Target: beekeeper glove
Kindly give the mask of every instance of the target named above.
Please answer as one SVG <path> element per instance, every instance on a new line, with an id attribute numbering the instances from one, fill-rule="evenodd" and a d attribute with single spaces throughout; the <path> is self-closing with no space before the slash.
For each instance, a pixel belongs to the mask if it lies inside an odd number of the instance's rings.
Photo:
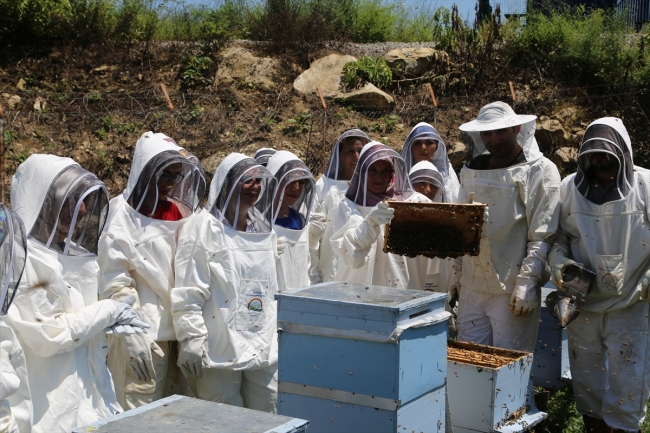
<path id="1" fill-rule="evenodd" d="M 196 337 L 181 341 L 181 349 L 178 357 L 178 361 L 177 365 L 180 367 L 183 374 L 186 378 L 190 375 L 193 375 L 197 378 L 203 378 L 203 366 L 204 360 L 207 366 L 207 354 L 204 348 L 204 344 L 205 337 Z"/>
<path id="2" fill-rule="evenodd" d="M 20 381 L 10 361 L 9 354 L 4 349 L 0 348 L 0 402 L 2 402 L 15 393 L 20 388 Z"/>
<path id="3" fill-rule="evenodd" d="M 314 285 L 320 283 L 321 279 L 318 271 L 318 267 L 320 260 L 320 242 L 325 230 L 325 223 L 318 221 L 309 221 L 309 243 L 310 265 L 308 273 L 310 280 L 310 284 Z"/>
<path id="4" fill-rule="evenodd" d="M 563 274 L 569 266 L 576 264 L 574 260 L 568 258 L 562 249 L 557 247 L 554 245 L 550 250 L 548 257 L 548 263 L 551 269 L 552 283 L 562 292 L 567 292 L 564 288 Z"/>
<path id="5" fill-rule="evenodd" d="M 281 256 L 284 252 L 285 248 L 285 244 L 282 240 L 278 239 L 277 238 L 276 244 L 277 256 Z"/>
<path id="6" fill-rule="evenodd" d="M 536 287 L 536 281 L 530 281 L 522 283 L 522 279 L 518 278 L 517 284 L 511 296 L 510 305 L 510 309 L 514 311 L 514 316 L 527 316 L 533 313 L 539 304 Z"/>
<path id="7" fill-rule="evenodd" d="M 354 230 L 353 242 L 362 250 L 369 248 L 377 239 L 380 233 L 380 225 L 389 223 L 394 218 L 394 209 L 389 207 L 387 203 L 383 202 L 380 202 L 372 209 L 360 225 Z"/>
<path id="8" fill-rule="evenodd" d="M 133 371 L 136 377 L 140 381 L 149 381 L 156 378 L 156 374 L 151 353 L 154 353 L 160 357 L 164 357 L 164 352 L 148 334 L 132 334 L 122 336 L 125 340 L 127 350 L 129 358 L 129 364 Z"/>
<path id="9" fill-rule="evenodd" d="M 146 329 L 151 327 L 149 324 L 145 322 L 141 315 L 133 307 L 137 297 L 130 295 L 123 298 L 121 302 L 113 301 L 116 305 L 119 311 L 117 318 L 114 324 L 105 329 L 107 334 L 122 334 L 147 333 Z"/>

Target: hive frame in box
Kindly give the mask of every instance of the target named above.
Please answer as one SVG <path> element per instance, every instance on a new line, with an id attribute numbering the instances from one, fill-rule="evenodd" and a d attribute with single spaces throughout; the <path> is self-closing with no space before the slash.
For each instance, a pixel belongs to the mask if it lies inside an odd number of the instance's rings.
<path id="1" fill-rule="evenodd" d="M 448 365 L 447 385 L 450 417 L 453 431 L 491 433 L 520 433 L 528 430 L 546 418 L 546 413 L 539 411 L 532 403 L 532 396 L 528 396 L 531 366 L 534 357 L 531 353 L 491 347 L 470 343 L 452 342 L 448 346 L 467 349 L 481 353 L 491 353 L 506 356 L 512 360 L 499 367 L 481 366 L 464 362 L 449 360 Z M 529 406 L 525 413 L 520 413 Z"/>
<path id="2" fill-rule="evenodd" d="M 478 255 L 486 205 L 481 203 L 458 204 L 446 203 L 429 203 L 388 201 L 389 206 L 395 209 L 394 217 L 390 224 L 385 225 L 384 252 L 410 256 L 421 255 L 431 258 L 459 257 L 468 254 L 474 256 Z M 409 233 L 431 242 L 431 249 L 412 251 L 407 251 L 405 245 L 399 245 L 399 238 L 394 237 L 400 224 L 410 224 Z M 440 231 L 441 235 L 438 239 L 435 235 L 421 237 L 417 225 L 424 221 L 431 222 L 427 226 L 435 224 L 436 232 Z M 450 244 L 441 244 L 455 235 L 460 242 L 458 249 L 452 249 Z"/>

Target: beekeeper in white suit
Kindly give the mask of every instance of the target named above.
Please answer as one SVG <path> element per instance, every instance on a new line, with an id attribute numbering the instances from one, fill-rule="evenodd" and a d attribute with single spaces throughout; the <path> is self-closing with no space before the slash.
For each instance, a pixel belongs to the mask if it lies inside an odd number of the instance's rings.
<path id="1" fill-rule="evenodd" d="M 555 165 L 540 153 L 535 137 L 535 115 L 517 115 L 507 103 L 495 102 L 481 108 L 477 119 L 460 126 L 460 130 L 468 133 L 473 140 L 472 158 L 462 169 L 459 203 L 468 203 L 470 193 L 475 193 L 475 200 L 488 205 L 480 242 L 480 253 L 478 257 L 465 256 L 454 261 L 455 265 L 449 274 L 449 290 L 452 297 L 459 297 L 458 318 L 458 340 L 532 352 L 535 346 L 541 307 L 540 287 L 545 282 L 543 276 L 549 247 L 557 228 L 559 213 L 558 207 L 560 176 Z"/>
<path id="2" fill-rule="evenodd" d="M 277 180 L 276 190 L 274 194 L 273 213 L 274 230 L 280 243 L 284 244 L 284 249 L 280 261 L 279 277 L 280 281 L 280 290 L 310 286 L 309 272 L 310 258 L 308 242 L 309 218 L 314 198 L 314 178 L 305 164 L 293 153 L 286 151 L 279 151 L 268 160 L 267 168 Z"/>
<path id="3" fill-rule="evenodd" d="M 179 364 L 190 380 L 197 380 L 198 398 L 269 412 L 277 412 L 277 342 L 276 327 L 277 317 L 275 295 L 278 290 L 276 263 L 278 257 L 276 236 L 272 229 L 272 206 L 276 180 L 269 171 L 253 159 L 234 152 L 224 159 L 217 169 L 210 186 L 208 201 L 204 210 L 181 230 L 176 258 L 176 286 L 172 291 L 172 300 L 174 325 L 181 348 Z"/>
<path id="4" fill-rule="evenodd" d="M 32 404 L 24 352 L 12 328 L 7 325 L 5 320 L 7 312 L 12 303 L 25 266 L 27 253 L 27 240 L 22 221 L 13 211 L 0 204 L 0 284 L 0 350 L 0 432 L 19 433 L 30 433 L 32 429 Z"/>
<path id="5" fill-rule="evenodd" d="M 404 162 L 399 154 L 382 143 L 372 141 L 367 144 L 362 151 L 349 189 L 335 211 L 334 232 L 330 241 L 334 252 L 339 258 L 336 280 L 350 283 L 378 285 L 403 289 L 423 289 L 426 270 L 426 266 L 417 266 L 418 258 L 410 258 L 383 252 L 384 240 L 382 225 L 389 223 L 394 215 L 394 210 L 384 201 L 388 200 L 429 202 L 426 197 L 413 191 Z M 408 266 L 409 261 L 414 266 Z"/>
<path id="6" fill-rule="evenodd" d="M 109 337 L 109 367 L 112 373 L 119 402 L 126 409 L 132 409 L 173 394 L 190 394 L 176 363 L 178 348 L 172 321 L 170 291 L 174 285 L 174 262 L 178 232 L 193 216 L 205 191 L 204 177 L 196 159 L 164 134 L 148 132 L 143 134 L 136 144 L 127 186 L 123 193 L 111 200 L 111 209 L 108 222 L 99 244 L 99 264 L 101 268 L 100 290 L 102 298 L 120 300 L 127 296 L 136 297 L 136 308 L 151 326 L 149 334 Z"/>
<path id="7" fill-rule="evenodd" d="M 345 131 L 337 140 L 333 148 L 327 170 L 317 181 L 315 187 L 316 197 L 309 230 L 309 241 L 311 254 L 310 272 L 310 280 L 312 284 L 331 281 L 335 279 L 337 258 L 332 251 L 329 241 L 333 233 L 332 222 L 335 216 L 332 212 L 337 208 L 339 203 L 344 197 L 356 168 L 361 150 L 371 139 L 364 133 L 356 128 Z"/>
<path id="8" fill-rule="evenodd" d="M 20 165 L 12 180 L 11 197 L 13 208 L 22 220 L 28 233 L 28 254 L 25 271 L 7 316 L 7 323 L 14 329 L 25 354 L 33 405 L 33 432 L 65 432 L 123 411 L 117 402 L 110 374 L 106 366 L 107 348 L 105 329 L 109 328 L 110 332 L 140 332 L 148 326 L 130 305 L 112 300 L 98 301 L 98 284 L 99 268 L 96 255 L 98 240 L 104 226 L 108 204 L 108 194 L 104 183 L 69 158 L 35 154 Z"/>
<path id="9" fill-rule="evenodd" d="M 448 158 L 447 150 L 445 144 L 437 130 L 431 125 L 424 122 L 419 122 L 411 131 L 407 137 L 401 153 L 409 171 L 417 164 L 424 161 L 429 161 L 434 165 L 443 178 L 444 193 L 447 202 L 454 203 L 457 199 L 460 186 L 457 176 Z"/>
<path id="10" fill-rule="evenodd" d="M 578 411 L 582 414 L 588 432 L 639 432 L 646 414 L 646 403 L 650 395 L 650 328 L 649 324 L 650 250 L 650 171 L 633 165 L 631 141 L 621 119 L 608 117 L 594 121 L 586 130 L 579 153 L 577 172 L 562 181 L 560 226 L 549 255 L 554 283 L 561 288 L 563 284 L 563 272 L 576 261 L 597 274 L 586 297 L 577 301 L 580 312 L 578 318 L 568 325 L 569 353 L 573 388 Z"/>

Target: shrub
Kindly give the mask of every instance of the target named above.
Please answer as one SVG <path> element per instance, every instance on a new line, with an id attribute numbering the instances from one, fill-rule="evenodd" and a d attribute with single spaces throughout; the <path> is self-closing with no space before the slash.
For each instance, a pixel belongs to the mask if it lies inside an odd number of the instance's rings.
<path id="1" fill-rule="evenodd" d="M 343 70 L 343 82 L 346 87 L 350 89 L 358 87 L 365 82 L 369 82 L 380 88 L 386 88 L 392 83 L 392 73 L 390 69 L 383 58 L 379 56 L 374 57 L 364 56 L 354 62 L 350 62 L 344 65 Z"/>

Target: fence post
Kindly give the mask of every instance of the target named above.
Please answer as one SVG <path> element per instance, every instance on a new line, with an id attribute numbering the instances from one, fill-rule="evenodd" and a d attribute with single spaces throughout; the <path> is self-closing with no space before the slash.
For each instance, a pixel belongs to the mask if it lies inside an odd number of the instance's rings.
<path id="1" fill-rule="evenodd" d="M 437 110 L 438 106 L 437 102 L 432 85 L 429 82 L 428 87 L 429 92 L 434 108 L 434 127 L 438 128 L 437 127 Z"/>
<path id="2" fill-rule="evenodd" d="M 514 86 L 512 81 L 509 81 L 509 85 L 512 99 L 513 103 L 513 110 L 516 110 L 516 95 L 514 90 Z"/>
<path id="3" fill-rule="evenodd" d="M 171 114 L 171 138 L 174 138 L 174 120 L 173 116 L 174 108 L 173 104 L 170 98 L 165 85 L 162 83 L 160 83 L 160 87 L 163 94 L 166 100 L 169 110 L 170 108 Z"/>

